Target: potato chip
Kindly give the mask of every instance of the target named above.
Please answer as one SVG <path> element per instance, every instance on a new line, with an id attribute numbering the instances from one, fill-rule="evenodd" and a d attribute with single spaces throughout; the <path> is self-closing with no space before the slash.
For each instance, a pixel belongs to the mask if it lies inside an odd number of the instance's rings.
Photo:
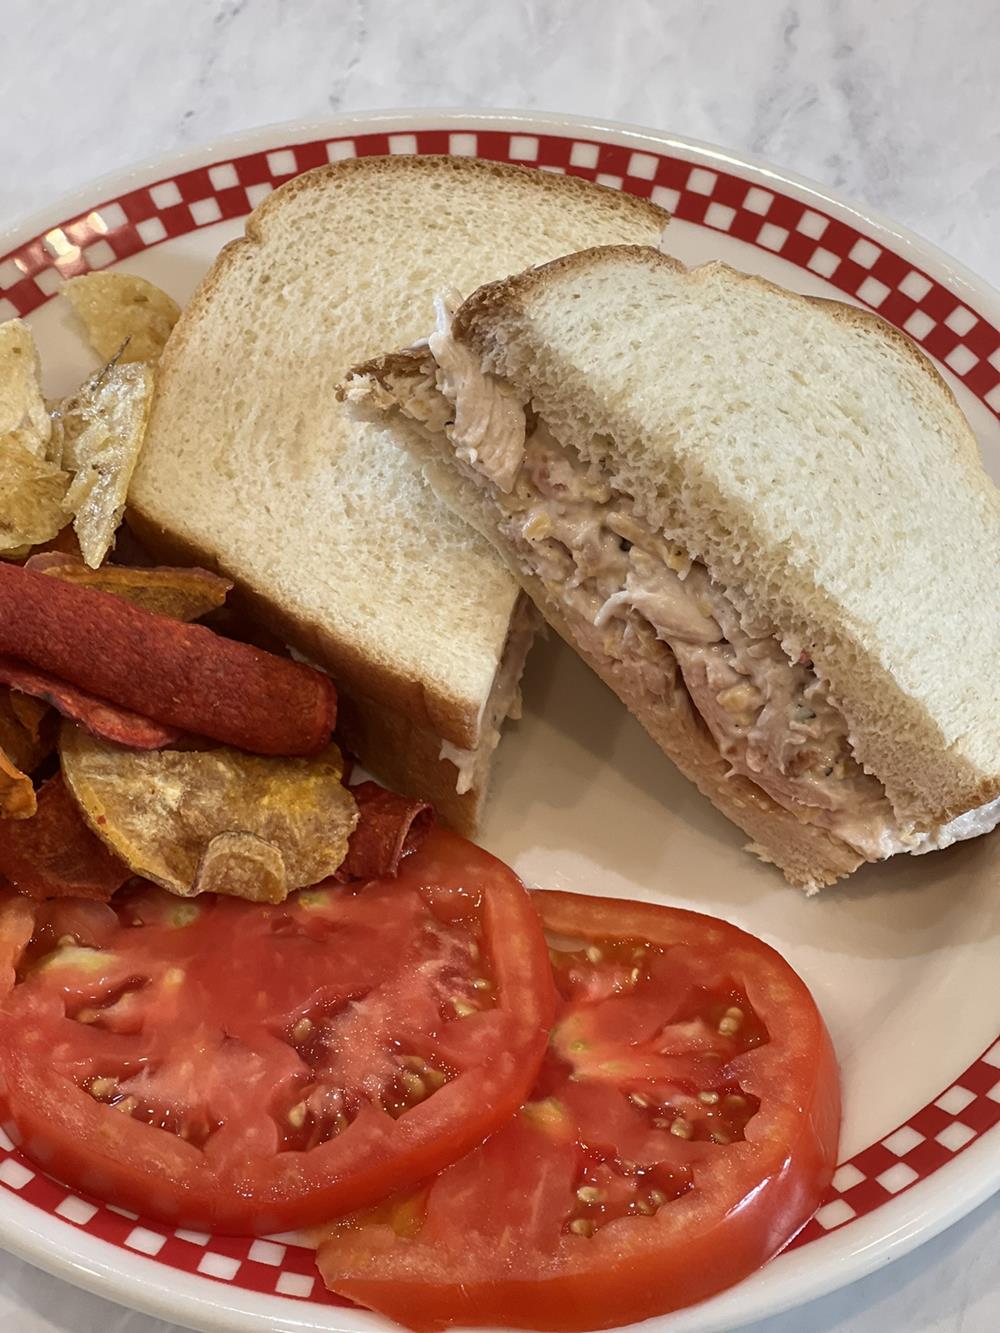
<path id="1" fill-rule="evenodd" d="M 31 778 L 16 766 L 4 749 L 0 748 L 0 819 L 24 819 L 35 815 L 37 806 L 35 792 Z"/>
<path id="2" fill-rule="evenodd" d="M 89 342 L 101 358 L 107 362 L 121 347 L 120 361 L 154 363 L 159 357 L 170 333 L 180 314 L 180 308 L 172 298 L 146 279 L 125 273 L 103 271 L 70 279 L 62 289 L 85 326 Z"/>
<path id="3" fill-rule="evenodd" d="M 226 832 L 215 835 L 208 844 L 197 869 L 194 890 L 196 894 L 207 892 L 240 897 L 254 902 L 281 903 L 287 897 L 288 891 L 283 855 L 277 846 L 254 834 L 245 832 Z"/>
<path id="4" fill-rule="evenodd" d="M 331 876 L 344 859 L 358 816 L 354 800 L 341 783 L 342 765 L 339 751 L 332 745 L 315 758 L 261 757 L 232 749 L 136 751 L 103 742 L 67 724 L 59 737 L 64 776 L 91 829 L 135 872 L 182 896 L 193 896 L 211 884 L 212 890 L 263 901 L 281 901 L 289 892 Z"/>
<path id="5" fill-rule="evenodd" d="M 47 552 L 31 557 L 25 567 L 71 583 L 93 587 L 120 597 L 146 610 L 187 622 L 198 618 L 223 605 L 233 583 L 207 570 L 196 567 L 135 567 L 107 564 L 93 570 L 76 557 L 58 552 Z"/>
<path id="6" fill-rule="evenodd" d="M 14 436 L 16 441 L 24 450 L 42 460 L 47 459 L 52 430 L 50 419 L 40 384 L 40 361 L 33 337 L 27 325 L 20 320 L 11 320 L 0 325 L 0 437 Z"/>
<path id="7" fill-rule="evenodd" d="M 99 567 L 111 546 L 124 511 L 129 483 L 142 445 L 153 386 L 153 374 L 146 365 L 124 365 L 113 362 L 97 374 L 59 408 L 59 431 L 62 444 L 62 466 L 75 474 L 63 501 L 64 509 L 74 516 L 74 526 L 85 562 L 92 568 Z"/>
<path id="8" fill-rule="evenodd" d="M 70 521 L 64 507 L 70 476 L 24 443 L 30 432 L 19 430 L 0 436 L 0 553 L 11 556 L 18 555 L 23 547 L 29 548 L 53 538 Z"/>

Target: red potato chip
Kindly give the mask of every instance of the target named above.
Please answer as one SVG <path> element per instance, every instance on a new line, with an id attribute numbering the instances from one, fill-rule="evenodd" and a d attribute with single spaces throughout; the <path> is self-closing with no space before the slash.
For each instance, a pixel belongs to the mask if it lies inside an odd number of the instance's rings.
<path id="1" fill-rule="evenodd" d="M 131 876 L 131 872 L 87 827 L 61 776 L 57 774 L 42 785 L 37 795 L 37 811 L 33 818 L 0 823 L 0 874 L 22 894 L 38 899 L 67 896 L 109 900 L 115 891 Z"/>
<path id="2" fill-rule="evenodd" d="M 0 747 L 0 819 L 9 819 L 18 820 L 33 817 L 36 812 L 36 799 L 34 786 L 30 777 L 16 766 L 5 751 Z"/>
<path id="3" fill-rule="evenodd" d="M 180 732 L 125 709 L 120 708 L 70 684 L 49 673 L 35 669 L 13 659 L 0 656 L 0 682 L 53 707 L 63 716 L 79 723 L 94 735 L 111 742 L 139 749 L 154 749 L 174 743 L 180 738 Z"/>
<path id="4" fill-rule="evenodd" d="M 64 776 L 89 826 L 134 872 L 181 896 L 192 896 L 207 888 L 257 900 L 282 901 L 289 892 L 333 875 L 343 861 L 358 818 L 355 802 L 341 781 L 341 756 L 334 745 L 312 758 L 261 757 L 230 749 L 141 752 L 106 743 L 66 724 L 59 737 Z"/>
<path id="5" fill-rule="evenodd" d="M 46 552 L 29 557 L 24 568 L 51 576 L 72 584 L 95 588 L 115 595 L 145 610 L 185 622 L 195 620 L 222 606 L 233 585 L 230 581 L 207 570 L 196 567 L 135 567 L 105 564 L 93 570 L 81 560 L 60 552 Z"/>
<path id="6" fill-rule="evenodd" d="M 372 782 L 364 782 L 350 789 L 358 807 L 359 822 L 351 837 L 348 852 L 336 876 L 340 881 L 394 877 L 404 855 L 416 849 L 432 825 L 434 818 L 433 809 L 428 803 L 389 791 Z"/>

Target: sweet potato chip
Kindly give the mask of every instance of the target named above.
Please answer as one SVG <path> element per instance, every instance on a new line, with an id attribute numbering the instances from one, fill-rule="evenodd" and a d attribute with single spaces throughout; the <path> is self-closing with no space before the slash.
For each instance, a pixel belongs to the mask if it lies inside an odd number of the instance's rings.
<path id="1" fill-rule="evenodd" d="M 123 365 L 115 361 L 106 366 L 58 409 L 58 433 L 62 446 L 62 466 L 75 474 L 63 502 L 65 510 L 74 516 L 74 526 L 86 564 L 97 569 L 111 547 L 125 507 L 128 488 L 144 437 L 153 385 L 153 373 L 147 365 Z"/>
<path id="2" fill-rule="evenodd" d="M 42 784 L 37 796 L 37 811 L 33 818 L 10 822 L 0 826 L 0 874 L 22 894 L 38 899 L 67 896 L 93 898 L 105 901 L 131 876 L 129 871 L 88 828 L 59 774 Z"/>
<path id="3" fill-rule="evenodd" d="M 75 557 L 58 552 L 47 552 L 30 557 L 25 567 L 71 583 L 92 587 L 118 596 L 146 610 L 187 622 L 196 619 L 222 606 L 232 586 L 231 582 L 207 570 L 195 567 L 134 567 L 106 564 L 94 570 Z"/>
<path id="4" fill-rule="evenodd" d="M 0 685 L 0 748 L 16 768 L 30 775 L 55 746 L 55 729 L 50 720 L 50 711 L 45 704 Z"/>
<path id="5" fill-rule="evenodd" d="M 30 329 L 22 320 L 11 320 L 0 325 L 0 437 L 13 436 L 17 444 L 41 461 L 50 458 L 49 448 L 52 432 L 51 422 L 40 384 L 40 361 Z"/>
<path id="6" fill-rule="evenodd" d="M 70 480 L 69 475 L 30 447 L 28 430 L 19 430 L 0 435 L 0 553 L 17 557 L 22 551 L 53 538 L 69 521 L 64 505 Z"/>
<path id="7" fill-rule="evenodd" d="M 63 292 L 84 324 L 89 343 L 103 360 L 108 360 L 122 347 L 121 358 L 122 363 L 142 362 L 151 363 L 157 361 L 180 312 L 180 308 L 172 298 L 144 278 L 119 272 L 98 272 L 71 279 L 63 287 Z"/>
<path id="8" fill-rule="evenodd" d="M 59 739 L 64 775 L 90 827 L 135 872 L 182 896 L 192 896 L 206 888 L 258 900 L 281 901 L 292 890 L 318 882 L 334 873 L 344 859 L 358 816 L 355 802 L 341 782 L 340 752 L 332 745 L 315 758 L 259 757 L 231 749 L 139 752 L 101 742 L 75 727 L 64 726 Z"/>
<path id="9" fill-rule="evenodd" d="M 34 763 L 29 764 L 30 769 L 55 747 L 54 731 L 50 737 L 48 724 L 53 715 L 52 709 L 44 701 L 16 690 L 8 689 L 3 691 L 3 696 L 9 697 L 9 707 L 17 721 L 35 744 L 45 746 L 44 751 Z"/>
<path id="10" fill-rule="evenodd" d="M 26 819 L 36 814 L 36 800 L 34 786 L 30 777 L 15 765 L 6 751 L 0 748 L 0 819 Z"/>
<path id="11" fill-rule="evenodd" d="M 97 737 L 137 749 L 153 749 L 175 743 L 180 737 L 180 731 L 108 702 L 55 676 L 8 657 L 0 656 L 0 682 L 50 706 L 63 716 L 79 723 Z"/>

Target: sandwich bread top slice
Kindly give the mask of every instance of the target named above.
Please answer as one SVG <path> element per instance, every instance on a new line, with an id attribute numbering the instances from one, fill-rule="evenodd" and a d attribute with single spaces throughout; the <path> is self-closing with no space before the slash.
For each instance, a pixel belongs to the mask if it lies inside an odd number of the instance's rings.
<path id="1" fill-rule="evenodd" d="M 596 248 L 480 289 L 443 323 L 427 350 L 362 366 L 344 391 L 361 411 L 389 413 L 443 496 L 493 541 L 542 611 L 620 695 L 670 755 L 793 881 L 816 886 L 896 850 L 926 850 L 991 827 L 1000 816 L 1000 494 L 982 469 L 974 436 L 945 382 L 909 340 L 873 315 L 842 304 L 801 297 L 717 263 L 691 270 L 648 247 Z"/>
<path id="2" fill-rule="evenodd" d="M 518 587 L 488 544 L 443 505 L 424 481 L 419 467 L 375 426 L 355 421 L 335 396 L 335 387 L 355 361 L 422 336 L 433 317 L 432 296 L 442 280 L 468 292 L 485 281 L 590 245 L 625 242 L 655 244 L 668 216 L 653 205 L 576 179 L 467 159 L 392 156 L 349 161 L 303 174 L 274 193 L 248 218 L 245 237 L 224 248 L 178 323 L 165 350 L 143 451 L 129 494 L 129 519 L 152 549 L 208 563 L 232 578 L 254 613 L 298 650 L 333 673 L 343 698 L 341 729 L 364 763 L 390 784 L 435 800 L 442 814 L 464 829 L 474 826 L 499 725 L 513 700 L 532 629 L 523 614 L 515 617 Z"/>

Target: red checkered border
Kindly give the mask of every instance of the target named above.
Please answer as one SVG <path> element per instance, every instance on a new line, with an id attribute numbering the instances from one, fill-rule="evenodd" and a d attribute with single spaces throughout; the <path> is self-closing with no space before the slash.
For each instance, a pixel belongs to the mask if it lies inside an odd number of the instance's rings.
<path id="1" fill-rule="evenodd" d="M 787 195 L 751 183 L 731 172 L 694 164 L 673 156 L 551 134 L 528 135 L 496 131 L 428 130 L 394 134 L 378 133 L 307 142 L 254 153 L 191 170 L 129 192 L 47 230 L 0 259 L 0 320 L 29 314 L 53 296 L 65 278 L 113 264 L 161 242 L 223 220 L 242 218 L 276 187 L 305 170 L 347 158 L 384 154 L 447 153 L 511 162 L 582 177 L 653 200 L 680 218 L 750 243 L 815 274 L 901 328 L 931 356 L 946 364 L 968 389 L 1000 417 L 1000 332 L 987 320 L 964 305 L 942 283 L 846 223 Z"/>
<path id="2" fill-rule="evenodd" d="M 927 273 L 830 214 L 726 171 L 691 163 L 679 157 L 559 135 L 476 130 L 429 130 L 395 134 L 375 133 L 318 140 L 259 151 L 181 173 L 108 200 L 41 233 L 0 258 L 0 320 L 29 315 L 54 296 L 66 278 L 112 265 L 151 247 L 215 223 L 244 217 L 278 186 L 307 169 L 349 158 L 388 154 L 441 153 L 515 163 L 582 177 L 652 200 L 682 220 L 733 236 L 812 272 L 905 331 L 929 355 L 942 362 L 1000 418 L 1000 332 Z M 0 1129 L 0 1185 L 35 1206 L 107 1242 L 178 1269 L 262 1293 L 342 1305 L 318 1281 L 312 1251 L 285 1237 L 262 1239 L 217 1237 L 150 1224 L 133 1214 L 68 1193 L 19 1154 L 9 1135 Z M 1000 1040 L 946 1090 L 897 1129 L 839 1166 L 825 1201 L 793 1245 L 797 1248 L 870 1213 L 931 1175 L 1000 1122 Z"/>

